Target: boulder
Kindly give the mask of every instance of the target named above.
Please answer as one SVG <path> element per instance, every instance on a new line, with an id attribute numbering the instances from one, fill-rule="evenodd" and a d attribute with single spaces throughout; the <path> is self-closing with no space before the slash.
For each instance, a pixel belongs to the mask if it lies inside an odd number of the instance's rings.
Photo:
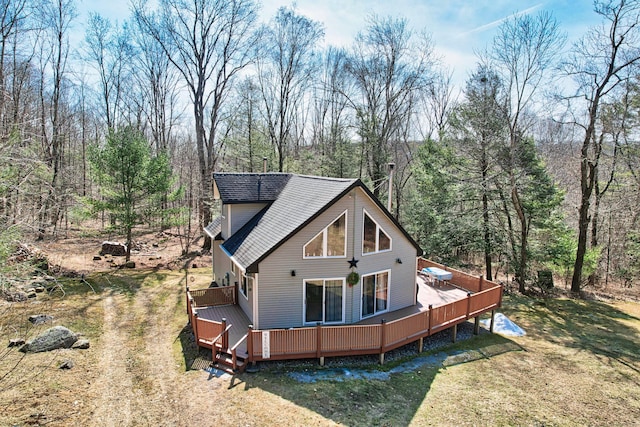
<path id="1" fill-rule="evenodd" d="M 29 322 L 30 322 L 35 325 L 39 325 L 43 324 L 47 322 L 51 322 L 53 321 L 53 317 L 49 315 L 39 314 L 35 315 L 32 315 L 28 317 Z"/>
<path id="2" fill-rule="evenodd" d="M 34 339 L 28 342 L 23 347 L 19 348 L 21 352 L 28 353 L 33 353 L 49 351 L 62 348 L 69 348 L 78 340 L 78 336 L 67 328 L 62 326 L 55 326 L 45 331 L 40 335 Z"/>
<path id="3" fill-rule="evenodd" d="M 127 249 L 126 245 L 118 242 L 110 242 L 106 241 L 102 243 L 101 248 L 100 255 L 104 255 L 108 254 L 114 256 L 125 256 Z"/>
<path id="4" fill-rule="evenodd" d="M 6 298 L 8 302 L 22 302 L 27 300 L 28 299 L 28 295 L 24 292 L 20 291 L 14 291 L 16 292 L 11 292 L 6 294 Z"/>
<path id="5" fill-rule="evenodd" d="M 9 347 L 15 347 L 22 346 L 24 343 L 25 345 L 25 340 L 21 338 L 12 338 L 14 339 L 10 339 L 8 346 Z"/>
<path id="6" fill-rule="evenodd" d="M 65 360 L 59 367 L 59 369 L 68 370 L 73 368 L 74 367 L 74 363 L 73 360 L 67 359 L 69 360 Z"/>
<path id="7" fill-rule="evenodd" d="M 89 349 L 90 347 L 90 343 L 88 339 L 82 338 L 83 339 L 79 339 L 72 345 L 72 349 Z"/>

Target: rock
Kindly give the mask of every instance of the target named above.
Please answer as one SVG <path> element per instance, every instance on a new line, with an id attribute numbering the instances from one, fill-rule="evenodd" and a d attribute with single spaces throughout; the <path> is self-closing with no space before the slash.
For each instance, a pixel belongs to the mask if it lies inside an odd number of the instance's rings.
<path id="1" fill-rule="evenodd" d="M 78 336 L 67 328 L 62 326 L 55 326 L 45 331 L 40 335 L 34 339 L 28 342 L 20 348 L 20 351 L 26 353 L 33 353 L 49 351 L 62 348 L 69 348 L 78 340 Z"/>
<path id="2" fill-rule="evenodd" d="M 93 261 L 98 261 L 102 260 L 102 257 L 101 256 L 97 256 L 97 255 L 93 257 Z"/>
<path id="3" fill-rule="evenodd" d="M 21 338 L 13 338 L 15 339 L 10 339 L 8 346 L 9 347 L 17 347 L 22 345 L 25 344 L 25 340 Z"/>
<path id="4" fill-rule="evenodd" d="M 118 242 L 110 242 L 106 241 L 102 243 L 101 248 L 100 255 L 109 254 L 115 256 L 125 256 L 127 249 L 126 245 Z"/>
<path id="5" fill-rule="evenodd" d="M 193 263 L 192 266 L 192 268 L 196 269 L 197 268 L 198 268 L 196 263 Z"/>
<path id="6" fill-rule="evenodd" d="M 45 291 L 45 287 L 43 286 L 36 286 L 34 289 L 36 293 L 43 293 Z"/>
<path id="7" fill-rule="evenodd" d="M 8 293 L 6 297 L 7 301 L 12 302 L 22 302 L 27 300 L 28 299 L 28 295 L 24 292 L 20 291 L 15 291 L 17 292 Z"/>
<path id="8" fill-rule="evenodd" d="M 135 268 L 136 265 L 135 262 L 130 260 L 131 261 L 127 261 L 124 265 L 124 267 L 129 268 Z"/>
<path id="9" fill-rule="evenodd" d="M 86 339 L 82 338 L 84 339 L 79 339 L 73 344 L 71 348 L 74 349 L 89 349 L 90 347 L 90 343 L 88 339 Z"/>
<path id="10" fill-rule="evenodd" d="M 38 314 L 36 315 L 32 315 L 28 317 L 28 319 L 32 324 L 36 325 L 40 325 L 46 323 L 47 321 L 51 322 L 53 321 L 53 317 L 49 315 L 42 314 Z"/>
<path id="11" fill-rule="evenodd" d="M 59 369 L 63 369 L 65 370 L 72 369 L 74 366 L 74 364 L 73 360 L 67 359 L 69 360 L 65 360 L 59 367 Z"/>
<path id="12" fill-rule="evenodd" d="M 32 298 L 36 298 L 37 296 L 37 292 L 36 294 L 35 289 L 31 289 L 27 290 L 27 298 L 31 299 Z"/>

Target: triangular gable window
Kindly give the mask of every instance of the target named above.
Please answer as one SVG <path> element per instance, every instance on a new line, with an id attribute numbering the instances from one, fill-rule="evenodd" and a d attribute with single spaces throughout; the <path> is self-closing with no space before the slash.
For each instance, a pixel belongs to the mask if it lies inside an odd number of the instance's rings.
<path id="1" fill-rule="evenodd" d="M 369 254 L 379 252 L 387 251 L 391 250 L 391 239 L 387 233 L 370 217 L 366 211 L 364 211 L 363 226 L 363 237 L 362 248 L 363 254 Z"/>
<path id="2" fill-rule="evenodd" d="M 304 246 L 303 253 L 303 258 L 315 258 L 342 257 L 346 257 L 346 211 L 319 233 Z"/>

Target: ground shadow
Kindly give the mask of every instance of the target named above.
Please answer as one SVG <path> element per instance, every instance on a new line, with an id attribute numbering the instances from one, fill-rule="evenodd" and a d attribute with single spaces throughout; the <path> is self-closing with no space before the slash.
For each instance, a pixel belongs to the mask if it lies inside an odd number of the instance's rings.
<path id="1" fill-rule="evenodd" d="M 630 325 L 631 322 L 640 322 L 640 318 L 626 313 L 612 305 L 596 301 L 568 299 L 553 299 L 541 300 L 518 297 L 512 297 L 513 304 L 508 304 L 509 312 L 513 312 L 516 323 L 521 315 L 533 325 L 527 328 L 527 334 L 568 347 L 588 351 L 596 355 L 610 358 L 626 365 L 637 372 L 640 372 L 640 354 L 639 350 L 640 336 L 638 329 Z"/>
<path id="2" fill-rule="evenodd" d="M 484 328 L 479 336 L 473 336 L 473 323 L 466 322 L 458 326 L 458 337 L 468 334 L 468 338 L 455 344 L 450 343 L 450 331 L 443 331 L 425 340 L 425 344 L 431 350 L 418 354 L 416 342 L 388 354 L 385 365 L 377 365 L 378 355 L 327 359 L 326 367 L 319 367 L 317 360 L 258 363 L 259 372 L 238 374 L 230 380 L 230 387 L 240 386 L 247 390 L 257 388 L 276 395 L 340 424 L 353 426 L 392 425 L 408 425 L 422 404 L 439 372 L 446 367 L 475 360 L 489 358 L 505 352 L 523 350 L 520 346 L 505 337 L 488 333 Z"/>

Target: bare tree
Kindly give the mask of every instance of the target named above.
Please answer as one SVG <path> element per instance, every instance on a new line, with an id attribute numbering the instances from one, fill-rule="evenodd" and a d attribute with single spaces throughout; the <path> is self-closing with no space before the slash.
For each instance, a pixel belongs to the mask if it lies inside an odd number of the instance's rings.
<path id="1" fill-rule="evenodd" d="M 41 36 L 41 83 L 40 87 L 41 99 L 41 118 L 43 149 L 46 163 L 51 171 L 51 180 L 49 188 L 49 194 L 45 202 L 45 206 L 42 212 L 41 231 L 44 231 L 44 219 L 47 215 L 51 224 L 56 227 L 60 218 L 62 189 L 63 146 L 65 139 L 64 130 L 64 97 L 69 85 L 65 88 L 69 49 L 68 32 L 72 22 L 77 15 L 74 0 L 50 0 L 42 3 L 39 9 L 39 19 L 43 32 Z M 49 70 L 51 75 L 51 85 L 45 85 L 45 76 Z"/>
<path id="2" fill-rule="evenodd" d="M 544 12 L 535 16 L 525 15 L 513 17 L 501 25 L 495 38 L 489 57 L 503 80 L 507 91 L 507 115 L 509 122 L 509 142 L 506 161 L 503 166 L 509 178 L 505 195 L 514 209 L 519 225 L 519 235 L 517 241 L 515 236 L 511 236 L 513 259 L 516 265 L 515 279 L 521 292 L 525 292 L 525 284 L 527 277 L 528 247 L 532 210 L 528 208 L 521 191 L 520 176 L 526 173 L 525 168 L 518 166 L 518 159 L 522 151 L 523 138 L 530 132 L 533 124 L 536 96 L 544 79 L 549 77 L 548 72 L 554 64 L 564 44 L 565 37 L 560 33 L 557 21 L 549 14 Z"/>
<path id="3" fill-rule="evenodd" d="M 412 115 L 417 110 L 416 101 L 420 93 L 428 87 L 431 79 L 432 53 L 431 41 L 427 36 L 422 37 L 419 43 L 415 43 L 413 36 L 404 19 L 381 18 L 372 15 L 365 31 L 358 34 L 347 63 L 346 68 L 352 80 L 354 88 L 354 95 L 350 97 L 350 106 L 354 109 L 363 152 L 360 174 L 366 169 L 366 173 L 373 183 L 376 197 L 380 196 L 380 183 L 387 175 L 387 163 L 391 160 L 392 146 L 395 138 L 401 134 L 403 123 L 410 120 Z"/>
<path id="4" fill-rule="evenodd" d="M 322 164 L 320 168 L 320 173 L 327 176 L 348 177 L 353 175 L 354 167 L 353 144 L 348 134 L 348 129 L 351 124 L 350 119 L 347 99 L 344 95 L 347 89 L 348 81 L 345 71 L 346 50 L 329 47 L 325 52 L 323 59 L 319 84 L 315 89 L 314 102 L 314 110 L 312 130 L 312 139 L 314 148 L 320 151 L 322 158 Z"/>
<path id="5" fill-rule="evenodd" d="M 132 51 L 128 31 L 126 27 L 119 29 L 108 19 L 94 13 L 90 16 L 85 38 L 86 46 L 86 58 L 92 62 L 98 73 L 100 84 L 100 96 L 107 129 L 116 130 L 122 120 L 121 113 L 122 101 L 125 94 L 125 83 L 128 77 L 126 73 L 128 64 L 132 56 Z"/>
<path id="6" fill-rule="evenodd" d="M 160 0 L 158 12 L 153 13 L 147 10 L 146 1 L 142 0 L 134 5 L 135 17 L 141 27 L 146 29 L 156 40 L 173 65 L 177 69 L 189 91 L 193 108 L 196 144 L 201 177 L 200 214 L 200 224 L 203 228 L 211 219 L 211 182 L 222 140 L 218 135 L 225 99 L 231 87 L 232 80 L 252 59 L 251 54 L 256 40 L 253 29 L 257 16 L 256 4 L 251 0 Z M 211 249 L 211 238 L 205 235 L 203 250 Z"/>
<path id="7" fill-rule="evenodd" d="M 22 22 L 26 19 L 26 8 L 27 0 L 0 0 L 0 129 L 2 133 L 0 137 L 4 137 L 7 120 L 6 100 L 7 88 L 5 80 L 6 61 L 8 54 L 7 50 L 10 46 L 11 41 L 18 32 Z"/>
<path id="8" fill-rule="evenodd" d="M 574 44 L 570 57 L 563 67 L 567 75 L 573 78 L 578 87 L 576 93 L 567 99 L 576 116 L 584 118 L 575 120 L 575 124 L 584 131 L 580 154 L 580 201 L 578 211 L 578 242 L 571 286 L 572 292 L 580 292 L 582 285 L 582 275 L 589 236 L 588 232 L 591 221 L 591 201 L 598 177 L 599 160 L 602 152 L 598 136 L 597 127 L 602 103 L 615 93 L 614 89 L 628 81 L 640 62 L 640 2 L 622 0 L 617 2 L 609 1 L 595 1 L 595 12 L 603 18 L 603 24 L 590 30 L 581 40 Z"/>
<path id="9" fill-rule="evenodd" d="M 317 44 L 325 34 L 320 24 L 299 14 L 293 9 L 281 7 L 269 25 L 262 29 L 261 34 L 264 44 L 258 57 L 257 64 L 258 79 L 264 103 L 264 114 L 268 129 L 269 137 L 276 151 L 279 171 L 283 171 L 289 148 L 295 138 L 294 127 L 301 111 L 303 101 L 309 89 L 309 85 L 316 70 L 315 51 Z"/>

